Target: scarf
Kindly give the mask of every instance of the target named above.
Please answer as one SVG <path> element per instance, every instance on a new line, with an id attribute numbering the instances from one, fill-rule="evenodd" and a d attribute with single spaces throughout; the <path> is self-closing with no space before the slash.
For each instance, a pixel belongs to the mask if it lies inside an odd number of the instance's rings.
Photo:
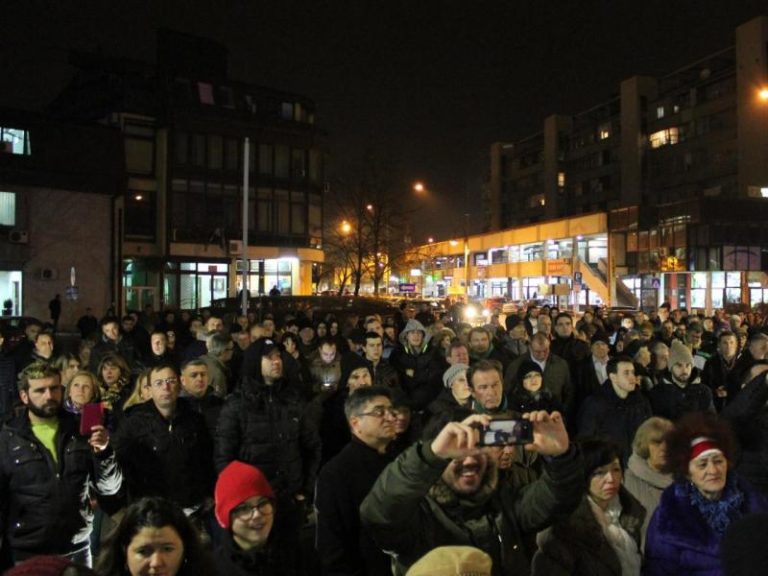
<path id="1" fill-rule="evenodd" d="M 708 526 L 718 535 L 722 536 L 731 523 L 742 516 L 741 508 L 744 502 L 744 493 L 736 487 L 734 482 L 729 478 L 721 496 L 718 500 L 708 500 L 690 481 L 683 484 L 681 488 L 686 494 L 691 505 L 701 513 Z"/>
<path id="2" fill-rule="evenodd" d="M 592 500 L 591 496 L 587 497 L 594 515 L 600 525 L 607 540 L 619 559 L 622 576 L 639 576 L 641 568 L 641 557 L 636 542 L 620 523 L 622 508 L 617 494 L 604 510 Z"/>

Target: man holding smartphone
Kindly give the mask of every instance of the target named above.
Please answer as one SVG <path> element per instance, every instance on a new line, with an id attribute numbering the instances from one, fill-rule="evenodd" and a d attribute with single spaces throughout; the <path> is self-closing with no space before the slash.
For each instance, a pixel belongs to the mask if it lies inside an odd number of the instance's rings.
<path id="1" fill-rule="evenodd" d="M 362 524 L 381 548 L 390 552 L 396 559 L 396 575 L 403 575 L 412 563 L 437 546 L 453 545 L 479 547 L 493 558 L 493 574 L 528 574 L 533 551 L 527 547 L 536 533 L 576 508 L 583 493 L 583 461 L 571 444 L 560 414 L 540 411 L 522 415 L 533 425 L 533 442 L 525 445 L 525 449 L 541 455 L 546 463 L 541 477 L 521 491 L 511 483 L 499 483 L 494 456 L 478 447 L 481 430 L 491 422 L 490 416 L 475 414 L 462 421 L 448 423 L 431 442 L 423 441 L 413 445 L 383 471 L 360 508 Z"/>
<path id="2" fill-rule="evenodd" d="M 101 496 L 113 496 L 119 493 L 122 483 L 122 474 L 110 445 L 108 433 L 102 425 L 91 426 L 88 438 L 80 434 L 76 417 L 62 410 L 63 394 L 59 371 L 47 363 L 35 362 L 23 369 L 18 382 L 19 395 L 26 408 L 23 413 L 7 422 L 0 432 L 0 516 L 2 520 L 2 537 L 11 558 L 3 558 L 3 569 L 36 555 L 45 554 L 60 555 L 87 566 L 91 565 L 89 541 L 93 518 L 89 498 L 91 489 Z"/>

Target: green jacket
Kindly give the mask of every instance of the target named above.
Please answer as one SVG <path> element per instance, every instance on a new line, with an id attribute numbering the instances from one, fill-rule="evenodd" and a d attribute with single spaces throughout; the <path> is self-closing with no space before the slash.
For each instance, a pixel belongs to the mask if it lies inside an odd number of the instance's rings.
<path id="1" fill-rule="evenodd" d="M 494 575 L 508 574 L 523 575 L 530 573 L 530 562 L 533 550 L 528 550 L 525 543 L 531 541 L 534 533 L 569 515 L 579 504 L 583 491 L 583 461 L 574 450 L 560 458 L 553 459 L 547 464 L 541 477 L 521 491 L 506 483 L 497 486 L 494 475 L 476 494 L 466 497 L 458 497 L 439 479 L 449 462 L 436 456 L 428 443 L 419 442 L 405 451 L 383 471 L 361 506 L 362 523 L 380 547 L 395 557 L 396 575 L 404 575 L 409 566 L 436 546 L 465 545 L 479 547 L 493 558 Z"/>

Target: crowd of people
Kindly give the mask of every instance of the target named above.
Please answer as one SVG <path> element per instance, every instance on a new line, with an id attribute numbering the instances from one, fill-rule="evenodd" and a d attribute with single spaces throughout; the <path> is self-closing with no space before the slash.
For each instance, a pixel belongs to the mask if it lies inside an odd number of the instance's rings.
<path id="1" fill-rule="evenodd" d="M 404 303 L 393 318 L 232 315 L 142 311 L 97 319 L 89 309 L 77 323 L 82 337 L 78 350 L 58 351 L 56 334 L 33 322 L 12 350 L 0 344 L 0 406 L 5 418 L 0 434 L 0 565 L 8 574 L 189 575 L 387 575 L 452 574 L 705 575 L 757 573 L 768 523 L 768 327 L 759 315 L 718 313 L 708 317 L 663 305 L 654 311 L 616 314 L 591 309 L 579 315 L 535 304 L 482 326 L 465 325 L 456 313 L 439 314 Z M 527 420 L 532 436 L 517 443 L 482 446 L 482 430 L 498 419 Z"/>

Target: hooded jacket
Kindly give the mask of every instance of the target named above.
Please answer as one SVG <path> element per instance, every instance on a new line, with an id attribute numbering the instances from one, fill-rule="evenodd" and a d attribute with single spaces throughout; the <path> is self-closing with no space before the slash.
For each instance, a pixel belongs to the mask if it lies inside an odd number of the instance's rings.
<path id="1" fill-rule="evenodd" d="M 305 404 L 301 398 L 299 389 L 283 378 L 270 385 L 265 383 L 260 372 L 255 376 L 244 376 L 241 387 L 227 398 L 219 416 L 214 453 L 215 468 L 220 471 L 233 460 L 239 460 L 262 469 L 277 495 L 312 494 L 320 458 L 320 442 L 316 427 L 311 426 L 305 417 Z M 253 351 L 254 366 L 260 366 L 266 342 L 257 342 L 258 348 Z"/>
<path id="2" fill-rule="evenodd" d="M 423 411 L 432 400 L 439 394 L 441 387 L 440 383 L 442 374 L 439 361 L 434 354 L 434 349 L 429 346 L 429 334 L 420 322 L 412 319 L 407 324 L 400 336 L 401 346 L 394 350 L 390 358 L 390 364 L 397 370 L 400 380 L 400 384 L 407 397 L 410 404 L 415 411 Z M 419 349 L 414 349 L 407 343 L 407 333 L 419 330 L 424 334 L 424 339 Z"/>

